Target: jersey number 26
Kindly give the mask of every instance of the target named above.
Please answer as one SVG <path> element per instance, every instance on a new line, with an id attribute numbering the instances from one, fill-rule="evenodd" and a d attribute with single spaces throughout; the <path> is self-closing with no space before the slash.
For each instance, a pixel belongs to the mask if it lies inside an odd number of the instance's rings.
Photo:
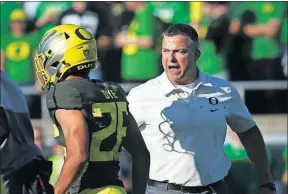
<path id="1" fill-rule="evenodd" d="M 127 108 L 127 103 L 125 102 L 106 102 L 104 103 L 96 103 L 92 105 L 92 112 L 94 117 L 97 117 L 102 116 L 102 113 L 109 113 L 111 117 L 111 121 L 110 125 L 103 129 L 93 133 L 92 136 L 90 148 L 90 161 L 119 161 L 120 152 L 118 151 L 120 146 L 122 142 L 122 138 L 126 136 L 126 127 L 123 127 L 123 113 L 128 115 Z M 117 140 L 114 146 L 111 151 L 100 151 L 100 146 L 103 140 L 114 134 L 115 132 L 117 136 Z"/>

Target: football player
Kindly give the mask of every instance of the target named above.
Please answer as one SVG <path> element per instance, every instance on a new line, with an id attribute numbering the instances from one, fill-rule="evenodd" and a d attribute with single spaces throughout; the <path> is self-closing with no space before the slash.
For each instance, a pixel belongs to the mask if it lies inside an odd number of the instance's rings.
<path id="1" fill-rule="evenodd" d="M 97 56 L 96 41 L 86 29 L 75 25 L 59 25 L 49 30 L 44 36 L 40 42 L 35 61 L 36 74 L 46 94 L 47 106 L 54 124 L 54 134 L 59 144 L 65 147 L 66 152 L 65 159 L 61 172 L 55 186 L 55 194 L 64 194 L 69 190 L 71 194 L 80 193 L 122 194 L 126 193 L 122 181 L 118 178 L 119 164 L 119 157 L 122 146 L 131 154 L 132 158 L 133 193 L 138 194 L 145 194 L 149 171 L 150 161 L 150 156 L 140 132 L 134 119 L 128 109 L 125 93 L 121 87 L 112 83 L 106 83 L 94 80 L 90 80 L 88 75 L 90 70 L 96 67 L 97 61 Z"/>

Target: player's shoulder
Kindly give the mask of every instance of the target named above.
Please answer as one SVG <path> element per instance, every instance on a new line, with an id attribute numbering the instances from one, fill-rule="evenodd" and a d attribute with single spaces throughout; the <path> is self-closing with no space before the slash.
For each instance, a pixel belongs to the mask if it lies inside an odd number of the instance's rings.
<path id="1" fill-rule="evenodd" d="M 72 92 L 74 94 L 81 92 L 80 91 L 80 89 L 87 84 L 85 79 L 72 79 L 70 80 L 66 80 L 62 82 L 56 83 L 58 84 L 54 85 L 53 89 L 55 93 L 55 94 L 59 95 L 67 93 L 69 93 L 70 96 Z"/>
<path id="2" fill-rule="evenodd" d="M 82 90 L 85 90 L 85 84 L 86 84 L 84 80 L 78 80 L 74 79 L 76 80 L 67 80 L 63 82 L 58 83 L 49 89 L 49 90 L 46 94 L 46 102 L 48 109 L 64 108 L 67 109 L 80 109 L 82 106 Z"/>

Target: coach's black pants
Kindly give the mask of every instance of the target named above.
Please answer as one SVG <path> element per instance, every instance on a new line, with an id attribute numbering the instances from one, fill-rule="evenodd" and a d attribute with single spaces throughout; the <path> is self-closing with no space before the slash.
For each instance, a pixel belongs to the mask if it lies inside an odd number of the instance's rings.
<path id="1" fill-rule="evenodd" d="M 194 191 L 188 192 L 189 191 L 174 190 L 166 188 L 149 185 L 149 182 L 148 184 L 147 191 L 146 189 L 146 194 L 228 194 L 228 190 L 227 186 L 224 181 L 221 181 L 220 183 L 214 186 L 207 186 L 207 189 L 205 189 L 201 191 L 197 192 L 199 191 L 192 192 Z"/>
<path id="2" fill-rule="evenodd" d="M 55 193 L 53 188 L 49 183 L 49 179 L 52 172 L 52 162 L 43 160 L 33 160 L 33 161 L 29 163 L 11 175 L 9 175 L 9 179 L 5 180 L 8 193 L 9 194 L 51 194 Z"/>

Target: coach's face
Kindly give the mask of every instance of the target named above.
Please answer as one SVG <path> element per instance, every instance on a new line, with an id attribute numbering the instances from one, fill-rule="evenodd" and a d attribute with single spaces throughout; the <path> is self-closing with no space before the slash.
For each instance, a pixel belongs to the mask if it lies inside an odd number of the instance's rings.
<path id="1" fill-rule="evenodd" d="M 187 84 L 192 83 L 195 79 L 194 75 L 196 71 L 196 62 L 200 56 L 196 55 L 198 45 L 192 41 L 189 37 L 182 35 L 176 35 L 174 36 L 164 36 L 162 43 L 162 64 L 165 71 L 167 75 L 169 80 L 174 84 Z"/>

